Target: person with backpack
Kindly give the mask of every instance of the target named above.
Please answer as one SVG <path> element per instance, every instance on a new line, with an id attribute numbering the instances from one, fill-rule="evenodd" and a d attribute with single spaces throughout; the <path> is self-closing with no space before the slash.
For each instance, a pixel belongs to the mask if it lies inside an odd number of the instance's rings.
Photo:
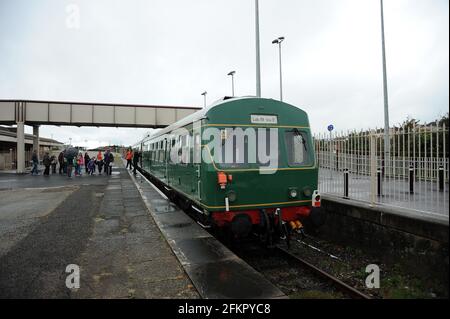
<path id="1" fill-rule="evenodd" d="M 96 166 L 94 157 L 92 158 L 91 158 L 86 166 L 88 169 L 88 173 L 89 175 L 93 175 L 95 171 L 95 166 Z"/>

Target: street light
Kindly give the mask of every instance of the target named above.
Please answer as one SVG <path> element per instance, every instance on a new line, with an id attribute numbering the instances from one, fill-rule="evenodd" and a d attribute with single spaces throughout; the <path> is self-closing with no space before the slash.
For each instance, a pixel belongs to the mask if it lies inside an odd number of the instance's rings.
<path id="1" fill-rule="evenodd" d="M 383 82 L 384 104 L 384 157 L 385 161 L 388 161 L 390 156 L 390 150 L 389 127 L 389 122 L 388 99 L 387 80 L 386 63 L 385 46 L 384 25 L 383 2 L 383 0 L 380 0 L 381 14 L 381 26 L 382 46 L 382 50 L 383 72 Z"/>
<path id="2" fill-rule="evenodd" d="M 259 4 L 258 0 L 255 0 L 255 33 L 256 55 L 256 95 L 257 97 L 261 97 L 261 81 L 260 62 L 260 46 L 259 25 Z"/>
<path id="3" fill-rule="evenodd" d="M 284 40 L 286 38 L 282 37 L 278 37 L 278 38 L 272 41 L 272 44 L 278 44 L 279 50 L 279 64 L 280 82 L 280 101 L 283 101 L 282 88 L 282 71 L 281 54 L 281 44 Z"/>
<path id="4" fill-rule="evenodd" d="M 207 91 L 205 91 L 200 95 L 204 96 L 204 107 L 206 107 L 206 99 Z"/>
<path id="5" fill-rule="evenodd" d="M 234 75 L 236 72 L 234 71 L 232 71 L 230 72 L 226 75 L 231 76 L 232 80 L 232 95 L 234 98 Z"/>

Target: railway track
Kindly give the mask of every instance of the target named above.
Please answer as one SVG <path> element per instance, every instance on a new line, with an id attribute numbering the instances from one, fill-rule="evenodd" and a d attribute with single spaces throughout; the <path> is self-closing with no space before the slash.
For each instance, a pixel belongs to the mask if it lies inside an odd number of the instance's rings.
<path id="1" fill-rule="evenodd" d="M 328 299 L 372 299 L 372 297 L 359 290 L 353 286 L 343 281 L 329 272 L 294 253 L 290 250 L 286 249 L 283 245 L 277 245 L 270 248 L 263 247 L 256 239 L 232 245 L 224 243 L 229 248 L 238 256 L 259 272 L 291 298 Z M 330 255 L 331 257 L 322 257 L 336 260 L 336 256 Z M 322 254 L 327 252 L 316 252 Z"/>
<path id="2" fill-rule="evenodd" d="M 229 243 L 222 242 L 243 259 L 256 269 L 264 273 L 272 272 L 277 273 L 288 273 L 294 271 L 294 276 L 299 277 L 304 277 L 307 275 L 299 270 L 305 270 L 313 275 L 316 279 L 311 281 L 314 290 L 326 291 L 325 297 L 348 297 L 358 299 L 371 299 L 371 297 L 363 293 L 334 276 L 284 248 L 280 246 L 276 246 L 272 249 L 262 247 L 261 244 L 252 241 L 246 243 L 236 251 L 235 247 L 230 247 Z M 281 260 L 287 261 L 287 263 L 280 262 L 267 266 L 262 267 L 258 257 L 254 260 L 248 260 L 248 256 L 244 247 L 250 243 L 251 247 L 249 251 L 253 251 L 253 257 L 255 256 L 262 256 L 265 262 L 269 259 L 277 258 Z M 276 284 L 289 295 L 289 290 L 295 290 L 295 288 L 290 287 L 276 278 L 268 278 Z M 321 250 L 320 253 L 324 253 L 328 255 L 332 258 L 338 258 Z M 343 295 L 336 295 L 334 291 L 339 291 Z M 185 210 L 186 214 L 192 217 L 188 210 Z M 304 288 L 305 284 L 300 284 L 300 289 Z M 139 172 L 143 173 L 140 167 Z M 311 248 L 317 248 L 307 245 Z M 322 284 L 326 281 L 326 285 Z M 269 277 L 272 275 L 268 274 Z M 296 270 L 292 268 L 297 268 Z"/>
<path id="3" fill-rule="evenodd" d="M 296 263 L 300 266 L 310 271 L 333 284 L 336 288 L 345 294 L 350 296 L 356 299 L 372 299 L 371 297 L 363 293 L 351 286 L 345 283 L 336 277 L 323 270 L 303 259 L 293 254 L 284 248 L 277 246 L 275 248 L 277 253 L 287 258 Z"/>

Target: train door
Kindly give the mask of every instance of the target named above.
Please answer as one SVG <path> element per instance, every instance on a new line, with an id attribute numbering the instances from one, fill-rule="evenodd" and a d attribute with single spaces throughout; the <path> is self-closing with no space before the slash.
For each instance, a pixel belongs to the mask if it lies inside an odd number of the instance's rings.
<path id="1" fill-rule="evenodd" d="M 192 144 L 193 144 L 192 151 L 193 149 L 192 156 L 192 160 L 194 171 L 194 175 L 192 180 L 194 184 L 192 189 L 194 190 L 193 195 L 196 200 L 200 201 L 202 196 L 201 191 L 202 187 L 201 182 L 201 169 L 202 165 L 201 154 L 202 147 L 201 146 L 201 122 L 199 121 L 194 123 L 193 127 L 193 131 Z"/>
<path id="2" fill-rule="evenodd" d="M 168 142 L 167 137 L 165 137 L 163 142 L 164 152 L 164 180 L 166 184 L 169 184 L 168 178 L 169 180 L 168 169 L 168 162 L 170 155 L 169 150 L 169 146 Z"/>

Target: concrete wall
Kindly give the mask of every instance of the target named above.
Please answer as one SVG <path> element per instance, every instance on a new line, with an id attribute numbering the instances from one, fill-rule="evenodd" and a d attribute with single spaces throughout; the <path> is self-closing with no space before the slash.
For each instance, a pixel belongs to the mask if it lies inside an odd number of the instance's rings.
<path id="1" fill-rule="evenodd" d="M 441 218 L 414 215 L 409 211 L 398 209 L 394 210 L 386 207 L 372 207 L 366 203 L 327 196 L 323 196 L 322 203 L 322 210 L 326 215 L 326 224 L 319 229 L 318 236 L 325 239 L 366 250 L 377 255 L 381 258 L 400 260 L 407 266 L 418 272 L 422 271 L 426 274 L 437 271 L 448 278 L 449 256 L 448 252 L 449 234 L 449 227 L 448 216 Z"/>
<path id="2" fill-rule="evenodd" d="M 0 142 L 0 170 L 12 170 L 16 169 L 17 154 L 16 153 L 16 144 L 7 142 Z M 62 147 L 44 145 L 40 144 L 39 147 L 39 159 L 42 160 L 45 152 L 48 151 L 54 155 L 59 153 Z M 25 167 L 30 167 L 31 163 L 32 151 L 33 145 L 28 142 L 25 146 Z M 12 149 L 12 152 L 9 150 Z"/>

